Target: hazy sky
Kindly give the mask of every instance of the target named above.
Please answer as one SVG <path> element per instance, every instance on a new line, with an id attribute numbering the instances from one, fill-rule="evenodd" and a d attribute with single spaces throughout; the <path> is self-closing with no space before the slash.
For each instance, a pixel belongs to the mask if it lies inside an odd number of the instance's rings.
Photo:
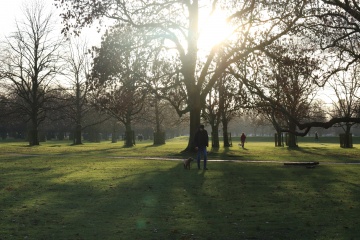
<path id="1" fill-rule="evenodd" d="M 1 0 L 0 7 L 0 38 L 2 39 L 3 37 L 8 35 L 15 30 L 14 25 L 15 27 L 15 20 L 21 20 L 22 16 L 22 9 L 24 1 L 25 2 L 30 4 L 32 0 Z M 86 37 L 87 41 L 93 45 L 100 43 L 101 35 L 94 30 L 88 29 L 83 30 L 88 36 Z M 56 11 L 56 7 L 53 5 L 54 1 L 52 0 L 42 0 L 47 4 L 49 9 Z M 61 22 L 60 16 L 59 18 L 57 12 L 54 16 L 59 23 Z M 61 25 L 59 28 L 59 33 L 61 30 Z"/>
<path id="2" fill-rule="evenodd" d="M 0 4 L 0 21 L 1 37 L 9 33 L 14 25 L 15 17 L 17 15 L 19 15 L 19 9 L 23 0 L 15 0 L 7 1 L 3 0 Z"/>

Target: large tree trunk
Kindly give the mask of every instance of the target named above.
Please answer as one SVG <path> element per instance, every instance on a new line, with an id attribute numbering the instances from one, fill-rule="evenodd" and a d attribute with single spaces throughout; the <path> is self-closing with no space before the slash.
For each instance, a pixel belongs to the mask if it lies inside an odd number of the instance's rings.
<path id="1" fill-rule="evenodd" d="M 153 144 L 156 145 L 160 145 L 165 144 L 165 132 L 158 131 L 160 132 L 154 132 L 154 136 L 152 137 L 154 137 Z"/>
<path id="2" fill-rule="evenodd" d="M 350 132 L 351 130 L 351 126 L 350 124 L 346 124 L 345 134 L 343 138 L 344 143 L 343 146 L 345 148 L 350 148 L 354 147 L 352 145 L 352 136 Z"/>
<path id="3" fill-rule="evenodd" d="M 194 151 L 195 149 L 194 141 L 195 135 L 195 134 L 199 128 L 200 124 L 200 116 L 201 110 L 200 105 L 196 106 L 193 106 L 191 110 L 190 111 L 190 133 L 188 145 L 185 151 Z"/>
<path id="4" fill-rule="evenodd" d="M 74 143 L 75 145 L 79 145 L 82 144 L 82 128 L 81 124 L 76 124 L 75 132 L 74 137 Z"/>
<path id="5" fill-rule="evenodd" d="M 187 104 L 189 108 L 190 120 L 190 133 L 188 145 L 185 151 L 195 151 L 195 147 L 194 140 L 195 134 L 198 129 L 200 124 L 201 115 L 201 90 L 202 86 L 198 84 L 195 77 L 196 73 L 197 58 L 198 50 L 198 23 L 199 11 L 198 0 L 197 0 L 188 5 L 189 11 L 189 26 L 188 31 L 187 52 L 181 60 L 182 62 L 182 72 L 184 77 L 184 81 L 187 89 L 188 95 L 188 100 Z M 207 96 L 203 96 L 204 98 Z"/>
<path id="6" fill-rule="evenodd" d="M 40 145 L 39 142 L 38 134 L 38 130 L 34 129 L 30 129 L 29 134 L 29 145 L 31 146 Z"/>
<path id="7" fill-rule="evenodd" d="M 280 147 L 282 146 L 282 133 L 281 131 L 277 129 L 276 131 L 275 146 Z"/>
<path id="8" fill-rule="evenodd" d="M 225 118 L 222 122 L 223 126 L 223 139 L 224 147 L 229 147 L 232 145 L 229 143 L 228 132 L 228 123 L 226 119 Z"/>
<path id="9" fill-rule="evenodd" d="M 38 129 L 37 116 L 35 113 L 33 117 L 32 115 L 32 119 L 31 128 L 29 132 L 29 145 L 31 146 L 40 145 L 39 142 Z"/>
<path id="10" fill-rule="evenodd" d="M 349 125 L 346 125 L 345 137 L 344 142 L 344 146 L 345 148 L 349 148 L 349 146 L 350 144 L 349 145 L 350 140 L 349 142 L 350 129 Z"/>
<path id="11" fill-rule="evenodd" d="M 156 131 L 154 133 L 154 139 L 153 144 L 156 145 L 160 145 L 165 144 L 165 132 L 161 131 L 161 126 L 160 117 L 159 105 L 158 105 L 159 103 L 157 98 L 155 98 L 155 107 L 156 125 Z"/>
<path id="12" fill-rule="evenodd" d="M 125 125 L 125 146 L 128 147 L 133 147 L 135 144 L 134 132 L 132 131 L 131 122 L 130 118 L 128 118 Z"/>
<path id="13" fill-rule="evenodd" d="M 214 125 L 210 126 L 212 127 L 212 134 L 211 132 L 212 140 L 212 147 L 214 148 L 218 148 L 220 147 L 219 142 L 219 134 L 218 125 Z"/>
<path id="14" fill-rule="evenodd" d="M 294 123 L 290 122 L 289 127 L 290 131 L 288 135 L 288 147 L 292 148 L 293 147 L 298 147 L 296 139 L 296 135 L 290 132 L 295 132 L 296 130 L 296 125 Z"/>

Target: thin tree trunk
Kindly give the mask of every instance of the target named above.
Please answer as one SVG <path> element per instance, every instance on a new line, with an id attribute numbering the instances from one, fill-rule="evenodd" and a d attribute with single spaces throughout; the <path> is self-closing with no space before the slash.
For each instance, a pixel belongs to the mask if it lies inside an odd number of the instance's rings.
<path id="1" fill-rule="evenodd" d="M 156 97 L 155 99 L 155 107 L 156 125 L 156 130 L 154 134 L 154 139 L 153 143 L 154 145 L 158 145 L 165 144 L 165 133 L 161 131 L 161 126 L 159 108 L 159 101 Z"/>
<path id="2" fill-rule="evenodd" d="M 277 147 L 281 147 L 282 145 L 282 132 L 279 130 L 275 131 L 277 132 L 276 135 L 277 136 L 275 140 L 277 144 L 276 145 Z"/>
<path id="3" fill-rule="evenodd" d="M 82 121 L 81 110 L 80 97 L 81 99 L 80 85 L 78 80 L 77 78 L 76 89 L 76 124 L 74 140 L 74 144 L 78 145 L 81 144 L 82 144 L 82 127 L 81 123 Z"/>
<path id="4" fill-rule="evenodd" d="M 112 135 L 112 143 L 117 143 L 118 135 L 116 128 L 117 126 L 116 121 L 113 122 Z"/>

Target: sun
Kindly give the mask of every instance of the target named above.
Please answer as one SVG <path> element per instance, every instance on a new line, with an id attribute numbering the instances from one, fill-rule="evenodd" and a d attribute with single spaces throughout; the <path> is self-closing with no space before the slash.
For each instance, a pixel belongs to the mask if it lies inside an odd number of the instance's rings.
<path id="1" fill-rule="evenodd" d="M 232 26 L 226 21 L 227 15 L 223 12 L 218 11 L 211 14 L 205 17 L 199 21 L 199 39 L 198 46 L 200 50 L 209 51 L 211 48 L 227 39 L 231 34 L 233 30 Z"/>

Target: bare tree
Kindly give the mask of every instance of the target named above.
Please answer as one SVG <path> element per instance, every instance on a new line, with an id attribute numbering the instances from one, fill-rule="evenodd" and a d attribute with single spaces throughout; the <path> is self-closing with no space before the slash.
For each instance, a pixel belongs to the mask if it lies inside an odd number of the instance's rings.
<path id="1" fill-rule="evenodd" d="M 335 117 L 339 118 L 344 117 L 349 118 L 356 117 L 360 117 L 360 111 L 359 113 L 360 103 L 359 95 L 360 91 L 360 82 L 359 75 L 360 67 L 357 63 L 357 65 L 351 66 L 349 71 L 345 72 L 341 72 L 333 75 L 329 83 L 336 96 L 332 103 L 332 110 L 330 113 L 331 117 Z M 343 128 L 345 134 L 344 143 L 344 147 L 351 147 L 350 135 L 351 127 L 356 123 L 346 122 L 337 124 L 337 126 Z"/>
<path id="2" fill-rule="evenodd" d="M 215 87 L 209 92 L 209 93 L 202 115 L 204 119 L 211 127 L 211 131 L 212 147 L 214 148 L 218 148 L 220 147 L 219 134 L 219 126 L 221 122 L 221 112 L 219 108 L 219 102 L 220 96 L 219 89 Z"/>
<path id="3" fill-rule="evenodd" d="M 74 123 L 74 144 L 82 144 L 82 131 L 84 127 L 84 118 L 87 113 L 93 109 L 91 107 L 87 100 L 89 89 L 89 85 L 87 80 L 89 76 L 90 72 L 91 65 L 91 61 L 87 42 L 78 38 L 70 38 L 68 44 L 68 50 L 67 55 L 65 58 L 67 63 L 65 76 L 69 79 L 70 86 L 68 87 L 71 91 L 69 92 L 69 96 L 67 100 L 67 109 L 66 113 L 69 117 Z M 94 119 L 89 125 L 99 122 L 100 119 Z"/>
<path id="4" fill-rule="evenodd" d="M 178 126 L 179 119 L 176 112 L 168 102 L 155 96 L 149 93 L 146 98 L 145 103 L 141 116 L 136 120 L 135 125 L 139 126 L 151 128 L 153 132 L 152 133 L 154 138 L 153 141 L 154 145 L 158 145 L 165 144 L 166 137 L 167 131 L 172 129 L 174 126 Z"/>
<path id="5" fill-rule="evenodd" d="M 243 87 L 241 82 L 239 83 L 232 75 L 225 75 L 215 84 L 213 89 L 210 94 L 202 115 L 205 120 L 209 123 L 212 128 L 212 144 L 214 148 L 219 147 L 219 138 L 218 133 L 220 123 L 222 123 L 223 139 L 224 147 L 230 147 L 231 145 L 229 135 L 228 127 L 231 120 L 235 117 L 241 115 L 241 109 L 244 109 L 246 107 L 247 97 L 246 91 Z"/>
<path id="6" fill-rule="evenodd" d="M 358 39 L 360 35 L 360 11 L 359 2 L 356 0 L 343 1 L 337 0 L 317 0 L 311 2 L 309 11 L 307 13 L 307 20 L 305 26 L 305 35 L 310 37 L 310 38 L 314 44 L 319 46 L 323 50 L 327 50 L 327 57 L 336 56 L 340 61 L 338 62 L 343 64 L 332 67 L 330 65 L 332 71 L 328 72 L 324 77 L 319 79 L 319 84 L 324 84 L 325 81 L 335 73 L 343 70 L 347 70 L 349 66 L 358 61 L 360 57 L 360 45 Z M 330 64 L 334 65 L 334 61 Z"/>
<path id="7" fill-rule="evenodd" d="M 63 42 L 62 38 L 54 32 L 54 26 L 52 13 L 47 13 L 44 2 L 38 1 L 33 1 L 24 6 L 23 14 L 24 20 L 16 22 L 16 31 L 12 35 L 8 37 L 3 50 L 1 60 L 1 77 L 4 80 L 8 90 L 13 92 L 22 100 L 15 103 L 17 111 L 26 116 L 26 120 L 30 122 L 29 141 L 29 145 L 39 145 L 38 132 L 40 124 L 44 121 L 47 116 L 47 104 L 53 96 L 49 93 L 54 85 L 54 78 L 60 70 L 60 64 L 61 60 L 59 51 Z"/>
<path id="8" fill-rule="evenodd" d="M 258 106 L 273 124 L 279 137 L 285 128 L 289 134 L 288 143 L 291 148 L 297 146 L 295 134 L 297 126 L 294 118 L 298 123 L 309 119 L 310 107 L 318 86 L 313 83 L 313 74 L 318 68 L 319 63 L 317 59 L 308 55 L 308 49 L 302 48 L 297 44 L 291 45 L 289 44 L 285 47 L 280 45 L 271 47 L 266 51 L 266 57 L 262 58 L 261 55 L 256 55 L 257 61 L 253 61 L 247 65 L 242 65 L 238 66 L 239 71 L 234 72 L 235 76 L 241 81 L 254 93 L 261 98 Z M 246 73 L 251 72 L 251 74 Z"/>
<path id="9" fill-rule="evenodd" d="M 242 82 L 238 83 L 233 76 L 229 75 L 225 75 L 218 81 L 219 85 L 219 91 L 220 95 L 219 108 L 221 115 L 221 120 L 223 129 L 223 139 L 224 147 L 229 147 L 231 146 L 229 137 L 228 126 L 231 121 L 236 116 L 241 115 L 241 110 L 246 108 L 248 99 L 246 89 Z"/>
<path id="10" fill-rule="evenodd" d="M 11 113 L 11 109 L 10 104 L 14 99 L 11 99 L 10 97 L 3 93 L 0 93 L 0 112 L 2 113 L 0 116 L 0 136 L 2 139 L 6 139 L 11 125 L 15 123 L 15 118 L 9 113 Z"/>

